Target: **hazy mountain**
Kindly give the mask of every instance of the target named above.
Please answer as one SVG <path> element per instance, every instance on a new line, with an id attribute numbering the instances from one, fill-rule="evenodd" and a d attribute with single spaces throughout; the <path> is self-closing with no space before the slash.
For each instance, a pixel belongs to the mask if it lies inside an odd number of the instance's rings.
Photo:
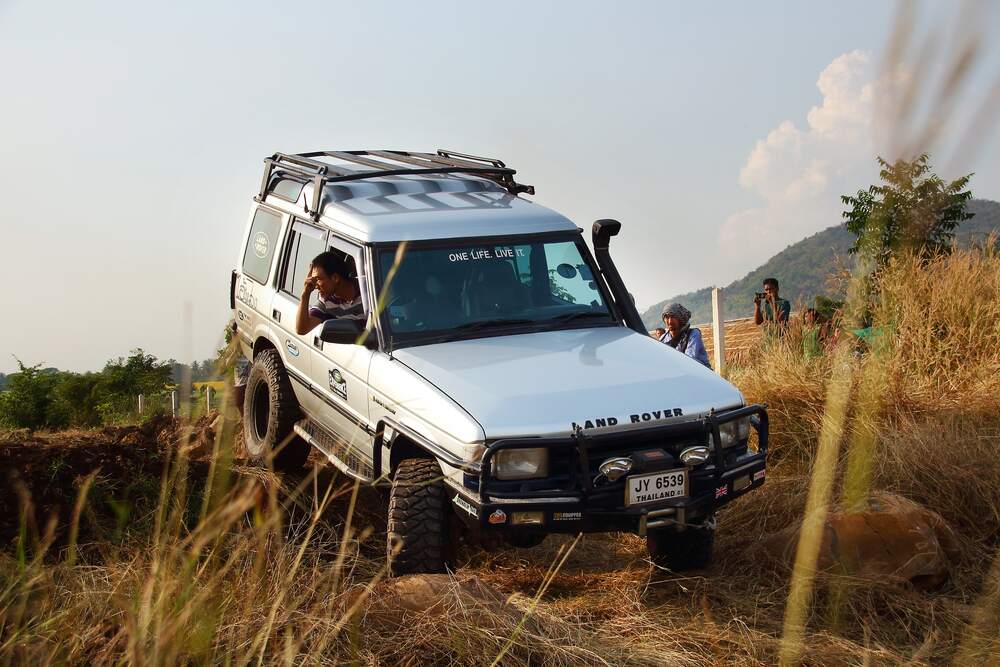
<path id="1" fill-rule="evenodd" d="M 848 251 L 855 238 L 842 224 L 822 231 L 791 245 L 745 276 L 724 287 L 726 320 L 753 315 L 753 292 L 760 291 L 763 278 L 774 277 L 779 280 L 781 297 L 791 300 L 794 309 L 800 304 L 811 305 L 816 295 L 829 295 L 826 279 L 838 266 L 848 265 L 851 261 Z M 975 214 L 973 218 L 960 224 L 955 232 L 960 247 L 984 240 L 990 232 L 1000 232 L 1000 203 L 988 200 L 974 199 L 969 202 L 967 210 Z M 661 325 L 660 314 L 664 305 L 677 301 L 692 311 L 692 323 L 711 322 L 711 286 L 702 289 L 666 299 L 653 305 L 642 314 L 643 322 L 651 329 Z"/>

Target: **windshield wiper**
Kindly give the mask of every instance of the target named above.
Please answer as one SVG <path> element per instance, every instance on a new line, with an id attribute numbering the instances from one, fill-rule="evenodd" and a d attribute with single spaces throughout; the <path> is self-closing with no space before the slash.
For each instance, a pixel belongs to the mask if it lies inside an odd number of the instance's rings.
<path id="1" fill-rule="evenodd" d="M 505 325 L 517 325 L 534 324 L 539 323 L 535 320 L 521 318 L 515 319 L 499 318 L 494 319 L 480 320 L 462 324 L 451 328 L 452 331 L 474 331 L 489 327 Z"/>
<path id="2" fill-rule="evenodd" d="M 574 311 L 572 312 L 564 313 L 547 319 L 546 322 L 557 322 L 561 323 L 588 317 L 598 317 L 610 321 L 610 312 L 586 311 Z"/>

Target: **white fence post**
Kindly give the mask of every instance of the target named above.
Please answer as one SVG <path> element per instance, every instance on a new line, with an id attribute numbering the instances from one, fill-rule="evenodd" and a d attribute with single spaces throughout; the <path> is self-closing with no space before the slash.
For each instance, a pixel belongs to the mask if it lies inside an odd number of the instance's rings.
<path id="1" fill-rule="evenodd" d="M 144 407 L 144 399 L 143 394 L 139 394 L 138 397 L 138 413 L 142 414 Z"/>
<path id="2" fill-rule="evenodd" d="M 712 288 L 713 340 L 713 346 L 714 366 L 717 373 L 721 376 L 725 376 L 725 332 L 724 309 L 724 300 L 721 288 Z"/>
<path id="3" fill-rule="evenodd" d="M 171 401 L 171 410 L 172 418 L 176 419 L 178 415 L 178 394 L 177 390 L 172 390 L 170 395 Z"/>

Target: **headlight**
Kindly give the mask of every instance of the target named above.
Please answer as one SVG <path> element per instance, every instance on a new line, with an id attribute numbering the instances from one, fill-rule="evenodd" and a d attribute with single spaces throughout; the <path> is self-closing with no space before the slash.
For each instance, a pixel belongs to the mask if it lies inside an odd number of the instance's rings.
<path id="1" fill-rule="evenodd" d="M 539 478 L 548 476 L 548 452 L 546 448 L 523 448 L 519 449 L 502 449 L 493 458 L 493 467 L 495 476 L 502 480 L 513 480 Z"/>
<path id="2" fill-rule="evenodd" d="M 740 442 L 748 439 L 750 426 L 750 417 L 745 417 L 739 419 L 726 422 L 719 425 L 719 429 L 722 447 L 726 448 L 734 446 Z"/>

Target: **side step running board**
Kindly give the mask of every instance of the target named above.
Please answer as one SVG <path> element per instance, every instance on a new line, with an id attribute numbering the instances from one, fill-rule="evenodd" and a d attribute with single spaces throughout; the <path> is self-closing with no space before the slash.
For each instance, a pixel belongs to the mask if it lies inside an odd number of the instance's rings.
<path id="1" fill-rule="evenodd" d="M 309 418 L 305 418 L 296 423 L 293 428 L 296 434 L 323 453 L 332 464 L 347 475 L 364 482 L 372 482 L 374 478 L 372 461 L 358 447 L 347 442 Z"/>

